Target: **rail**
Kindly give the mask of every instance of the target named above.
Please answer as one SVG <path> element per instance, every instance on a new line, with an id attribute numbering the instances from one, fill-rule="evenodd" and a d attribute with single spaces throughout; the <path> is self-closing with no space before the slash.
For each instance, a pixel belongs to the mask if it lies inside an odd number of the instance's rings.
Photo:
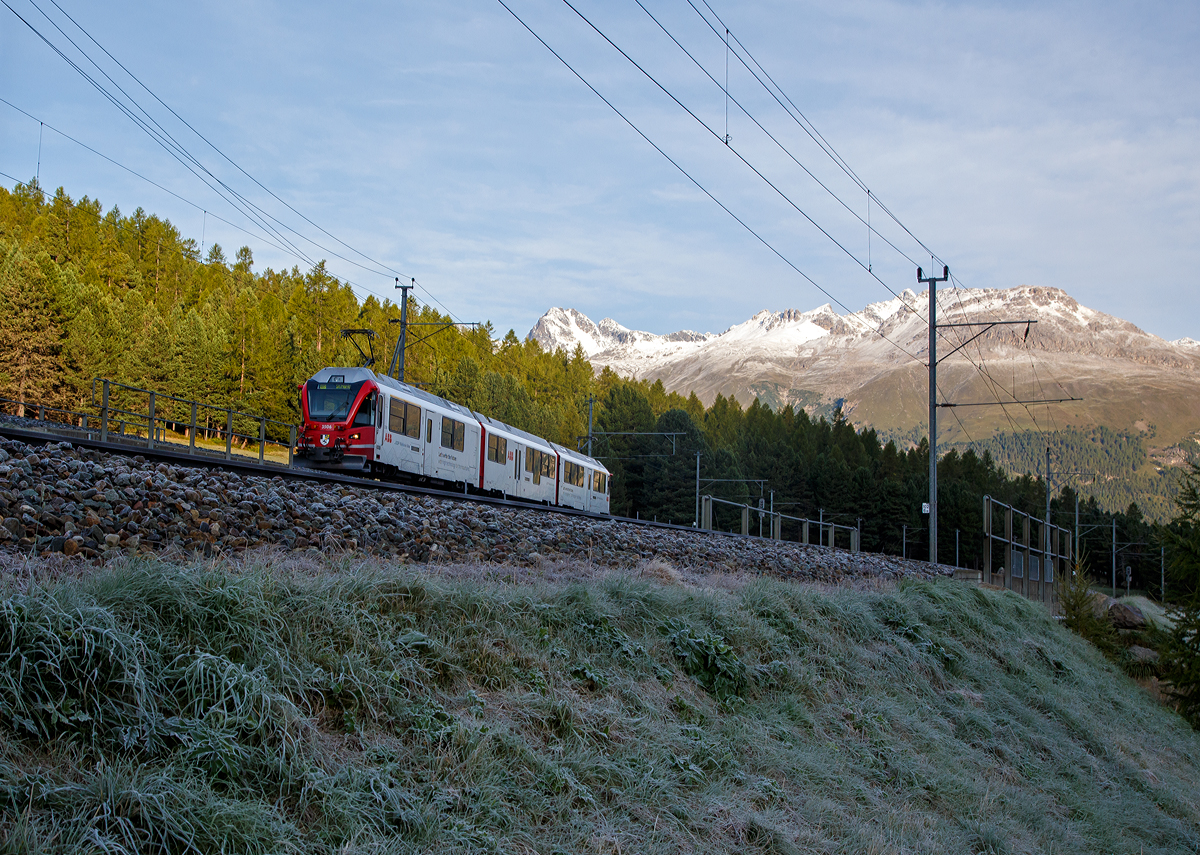
<path id="1" fill-rule="evenodd" d="M 741 509 L 741 534 L 750 536 L 750 517 L 752 512 L 757 512 L 760 516 L 760 520 L 770 517 L 769 539 L 783 540 L 783 524 L 785 519 L 798 524 L 798 543 L 811 544 L 810 535 L 813 525 L 818 530 L 817 544 L 831 548 L 836 548 L 838 541 L 838 531 L 846 534 L 844 541 L 851 552 L 858 552 L 860 548 L 860 532 L 856 527 L 839 525 L 821 520 L 810 520 L 760 508 L 752 508 L 749 504 L 735 502 L 704 494 L 701 498 L 701 514 L 700 529 L 713 531 L 713 507 L 715 503 Z"/>

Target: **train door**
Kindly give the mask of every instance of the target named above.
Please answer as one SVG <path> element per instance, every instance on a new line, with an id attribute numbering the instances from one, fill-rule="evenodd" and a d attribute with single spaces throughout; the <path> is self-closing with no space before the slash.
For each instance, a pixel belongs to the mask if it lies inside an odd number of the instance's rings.
<path id="1" fill-rule="evenodd" d="M 379 461 L 383 459 L 383 449 L 385 444 L 386 432 L 384 425 L 383 414 L 388 396 L 381 388 L 378 393 L 376 399 L 376 405 L 375 424 L 377 428 L 374 435 L 375 439 L 374 460 Z"/>
<path id="2" fill-rule="evenodd" d="M 425 427 L 422 446 L 423 450 L 424 464 L 423 473 L 431 476 L 437 468 L 437 456 L 438 450 L 434 432 L 434 414 L 426 409 Z"/>

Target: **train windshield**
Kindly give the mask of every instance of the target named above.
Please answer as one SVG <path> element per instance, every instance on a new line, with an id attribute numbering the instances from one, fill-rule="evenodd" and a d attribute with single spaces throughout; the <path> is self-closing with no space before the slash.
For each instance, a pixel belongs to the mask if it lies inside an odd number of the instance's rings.
<path id="1" fill-rule="evenodd" d="M 313 421 L 342 422 L 349 417 L 351 408 L 359 392 L 365 381 L 350 383 L 320 382 L 311 379 L 307 384 L 308 418 Z"/>

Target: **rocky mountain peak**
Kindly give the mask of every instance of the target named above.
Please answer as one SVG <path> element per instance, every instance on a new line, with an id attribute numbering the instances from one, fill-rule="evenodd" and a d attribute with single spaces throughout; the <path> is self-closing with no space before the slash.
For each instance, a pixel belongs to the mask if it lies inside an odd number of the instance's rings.
<path id="1" fill-rule="evenodd" d="M 529 335 L 548 349 L 582 347 L 593 365 L 639 379 L 662 380 L 668 390 L 697 394 L 707 404 L 719 393 L 747 405 L 756 398 L 771 406 L 801 406 L 814 412 L 839 405 L 858 422 L 896 429 L 919 429 L 925 408 L 920 362 L 927 349 L 928 294 L 906 289 L 894 297 L 842 315 L 827 303 L 810 310 L 764 310 L 716 335 L 684 331 L 661 335 L 628 329 L 609 317 L 597 324 L 575 309 L 553 308 L 540 319 Z M 954 348 L 970 338 L 969 327 L 946 328 L 941 372 L 945 386 L 963 400 L 990 400 L 997 396 L 1080 398 L 1056 411 L 1061 423 L 1126 426 L 1127 410 L 1156 423 L 1162 436 L 1194 431 L 1200 422 L 1200 342 L 1190 338 L 1168 342 L 1124 320 L 1084 306 L 1059 287 L 1024 286 L 1008 289 L 938 289 L 938 318 L 947 324 L 1029 319 L 1037 323 L 983 327 L 968 347 Z M 1005 410 L 980 411 L 981 424 L 1006 428 Z M 996 391 L 1001 377 L 1006 392 Z"/>

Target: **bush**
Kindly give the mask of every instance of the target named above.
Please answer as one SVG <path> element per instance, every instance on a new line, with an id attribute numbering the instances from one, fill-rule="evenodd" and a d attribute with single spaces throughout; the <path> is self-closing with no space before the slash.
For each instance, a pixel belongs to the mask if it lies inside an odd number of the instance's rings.
<path id="1" fill-rule="evenodd" d="M 1170 683 L 1169 695 L 1174 699 L 1181 715 L 1195 728 L 1200 729 L 1200 608 L 1177 609 L 1173 615 L 1175 623 L 1173 629 L 1167 635 L 1160 652 L 1161 658 L 1160 673 L 1162 678 Z"/>
<path id="2" fill-rule="evenodd" d="M 1123 658 L 1123 650 L 1116 630 L 1106 616 L 1097 615 L 1094 609 L 1094 595 L 1091 588 L 1095 581 L 1086 573 L 1085 566 L 1086 555 L 1078 555 L 1070 573 L 1060 575 L 1057 583 L 1059 604 L 1063 612 L 1065 626 L 1094 645 L 1111 661 L 1118 662 Z"/>

